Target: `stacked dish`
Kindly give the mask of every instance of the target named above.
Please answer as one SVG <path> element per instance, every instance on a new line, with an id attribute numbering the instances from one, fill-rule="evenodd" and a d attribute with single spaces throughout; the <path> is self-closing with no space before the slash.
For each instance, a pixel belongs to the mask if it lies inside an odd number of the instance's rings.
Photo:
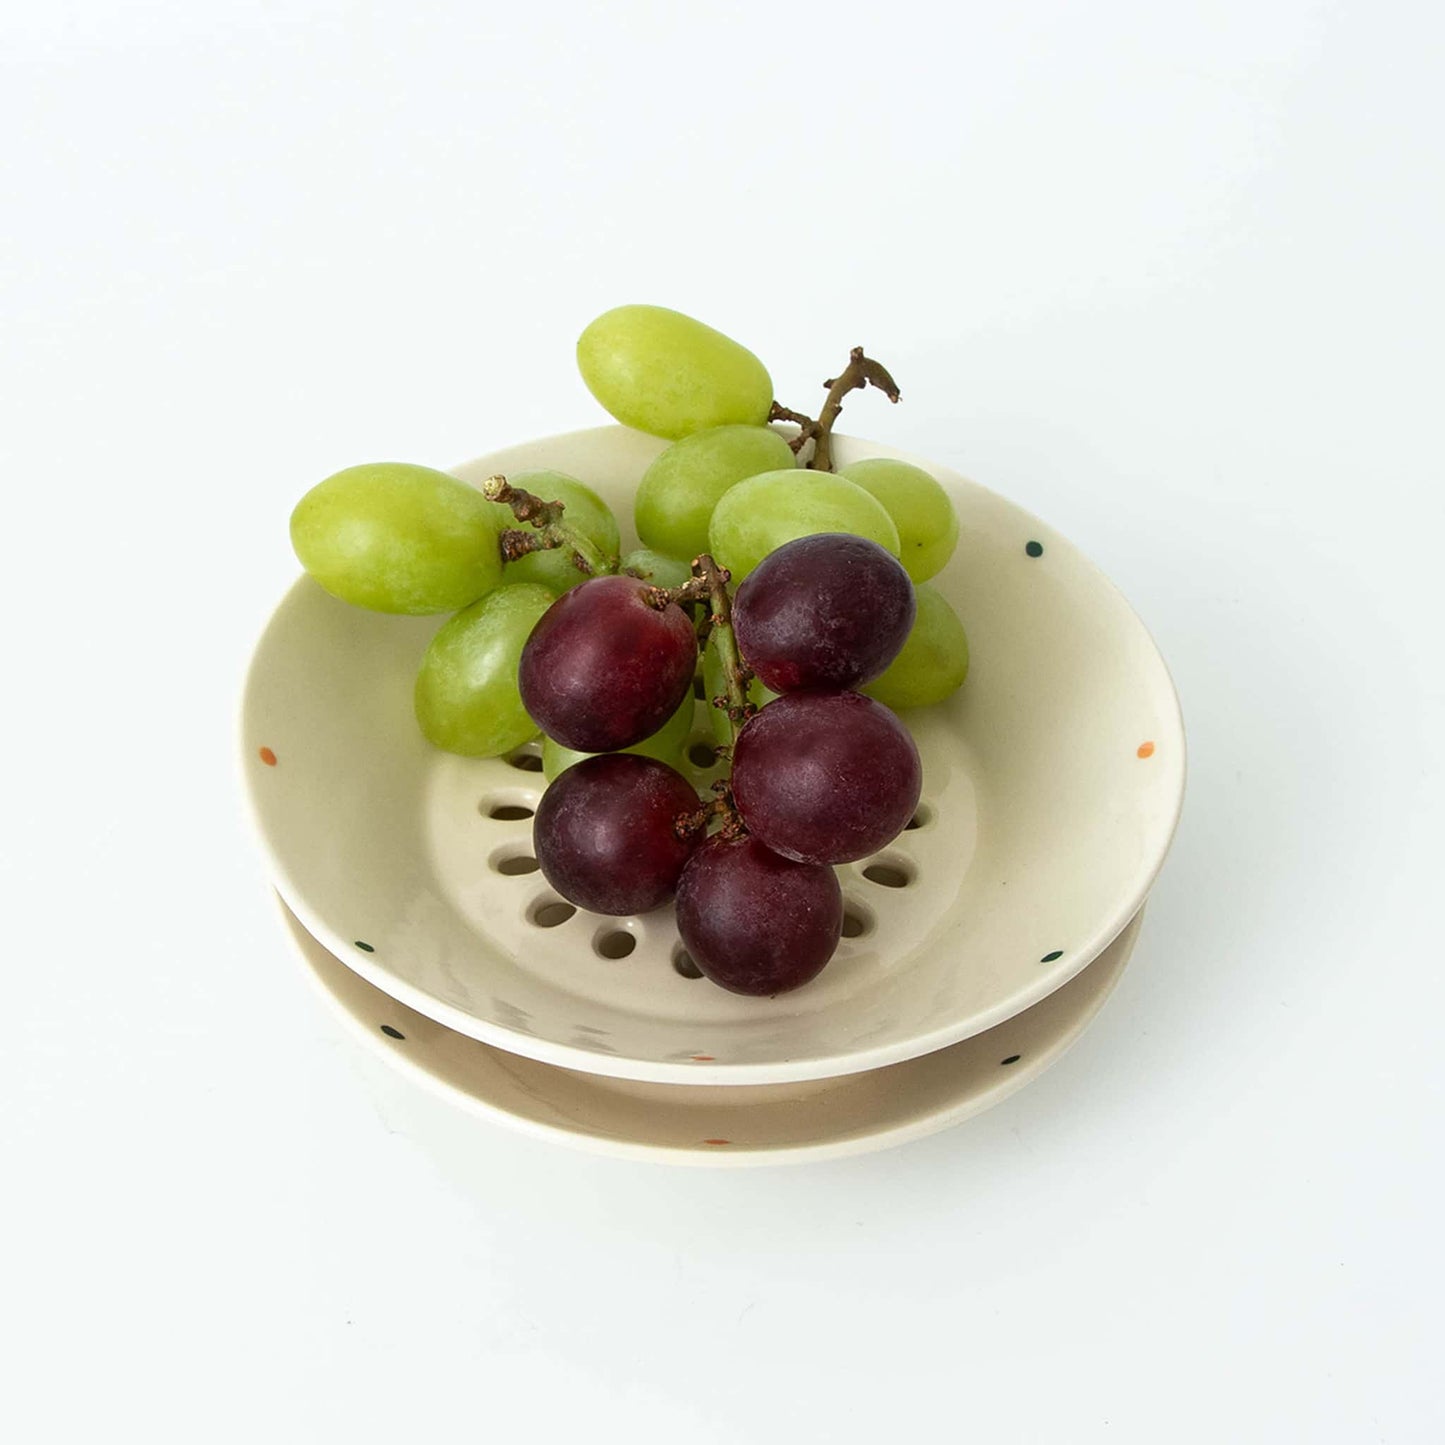
<path id="1" fill-rule="evenodd" d="M 1129 958 L 1145 899 L 1170 844 L 1184 794 L 1184 733 L 1168 670 L 1143 625 L 1111 584 L 1076 549 L 1017 507 L 935 463 L 921 463 L 951 491 L 962 531 L 955 557 L 934 580 L 969 629 L 971 676 L 949 702 L 905 714 L 923 760 L 923 799 L 909 827 L 880 854 L 839 868 L 847 915 L 838 954 L 813 983 L 773 999 L 736 996 L 699 979 L 679 943 L 670 908 L 620 920 L 579 912 L 547 887 L 531 849 L 531 818 L 544 786 L 537 744 L 503 758 L 469 759 L 433 750 L 416 728 L 411 700 L 416 666 L 438 619 L 388 617 L 345 606 L 303 577 L 281 602 L 256 650 L 241 717 L 243 761 L 253 813 L 298 954 L 349 1025 L 402 1069 L 485 1116 L 586 1148 L 712 1164 L 772 1162 L 876 1148 L 955 1123 L 1012 1092 L 1058 1057 L 1098 1010 Z M 545 438 L 456 468 L 463 480 L 544 467 L 582 476 L 625 518 L 636 482 L 665 443 L 619 426 Z M 875 455 L 918 460 L 868 442 L 834 437 L 840 463 Z M 703 790 L 718 769 L 707 745 L 690 751 L 693 781 Z M 697 743 L 711 737 L 699 700 Z"/>

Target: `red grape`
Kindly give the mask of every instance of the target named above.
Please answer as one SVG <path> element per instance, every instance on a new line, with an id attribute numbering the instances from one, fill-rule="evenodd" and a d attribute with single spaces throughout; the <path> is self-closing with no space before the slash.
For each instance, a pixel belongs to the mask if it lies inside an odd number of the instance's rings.
<path id="1" fill-rule="evenodd" d="M 523 707 L 544 733 L 568 749 L 597 754 L 629 747 L 654 734 L 676 711 L 691 687 L 697 654 L 694 626 L 675 603 L 657 610 L 644 600 L 645 584 L 624 575 L 591 578 L 561 596 L 536 624 L 523 650 L 517 675 Z"/>
<path id="2" fill-rule="evenodd" d="M 763 684 L 778 693 L 810 688 L 848 688 L 878 677 L 896 657 L 907 639 L 915 617 L 914 590 L 906 571 L 892 555 L 872 540 L 848 534 L 831 533 L 806 536 L 785 544 L 768 555 L 740 585 L 732 614 L 740 650 Z"/>
<path id="3" fill-rule="evenodd" d="M 614 753 L 586 759 L 563 771 L 544 792 L 534 819 L 533 842 L 542 873 L 562 897 L 585 910 L 618 916 L 650 911 L 672 896 L 681 872 L 701 840 L 701 833 L 683 840 L 674 828 L 678 817 L 698 810 L 699 800 L 691 785 L 679 773 L 660 761 L 636 754 Z"/>
<path id="4" fill-rule="evenodd" d="M 907 729 L 887 707 L 862 695 L 846 691 L 789 692 L 771 702 L 745 724 L 734 747 L 731 785 L 736 805 L 749 831 L 774 851 L 806 863 L 844 863 L 864 857 L 891 841 L 910 820 L 919 799 L 922 779 L 920 757 Z"/>
<path id="5" fill-rule="evenodd" d="M 831 868 L 797 862 L 781 857 L 751 836 L 730 841 L 716 834 L 699 849 L 684 868 L 677 892 L 677 922 L 682 942 L 699 969 L 714 982 L 736 993 L 771 996 L 797 987 L 813 979 L 832 957 L 841 933 L 843 910 L 840 886 Z"/>

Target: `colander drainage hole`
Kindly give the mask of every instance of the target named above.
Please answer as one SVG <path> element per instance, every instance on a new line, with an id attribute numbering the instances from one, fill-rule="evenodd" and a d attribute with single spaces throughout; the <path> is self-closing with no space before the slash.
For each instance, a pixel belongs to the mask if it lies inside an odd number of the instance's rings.
<path id="1" fill-rule="evenodd" d="M 507 760 L 510 766 L 523 771 L 536 773 L 543 771 L 543 763 L 541 757 L 534 753 L 523 752 L 511 755 Z"/>
<path id="2" fill-rule="evenodd" d="M 920 805 L 913 816 L 905 826 L 905 831 L 916 830 L 926 825 L 932 821 L 932 811 L 925 805 Z"/>
<path id="3" fill-rule="evenodd" d="M 706 695 L 705 683 L 702 676 L 695 676 L 693 683 L 693 695 L 696 700 L 703 700 Z"/>
<path id="4" fill-rule="evenodd" d="M 863 877 L 882 886 L 890 888 L 902 888 L 907 886 L 913 881 L 911 872 L 898 864 L 885 862 L 875 862 L 863 869 Z"/>
<path id="5" fill-rule="evenodd" d="M 680 947 L 672 953 L 672 965 L 675 971 L 683 977 L 692 980 L 701 979 L 703 975 L 701 970 L 686 950 Z"/>
<path id="6" fill-rule="evenodd" d="M 717 757 L 714 747 L 706 742 L 699 741 L 694 743 L 689 747 L 688 754 L 690 760 L 697 768 L 704 769 L 712 767 L 717 761 Z"/>
<path id="7" fill-rule="evenodd" d="M 873 925 L 873 920 L 866 910 L 849 900 L 845 902 L 841 931 L 842 938 L 858 938 L 870 931 Z"/>
<path id="8" fill-rule="evenodd" d="M 405 1040 L 405 1035 L 398 1030 L 388 1024 L 384 1024 L 379 1026 L 381 1032 L 389 1037 L 399 1040 Z"/>
<path id="9" fill-rule="evenodd" d="M 522 820 L 533 816 L 534 810 L 526 805 L 514 804 L 494 804 L 490 805 L 484 800 L 480 806 L 482 811 L 491 819 L 509 821 Z"/>
<path id="10" fill-rule="evenodd" d="M 503 858 L 496 861 L 493 865 L 496 871 L 505 876 L 517 876 L 530 874 L 536 872 L 539 867 L 538 861 L 532 856 L 523 854 Z"/>
<path id="11" fill-rule="evenodd" d="M 636 946 L 636 938 L 631 934 L 621 930 L 613 930 L 602 934 L 594 941 L 595 950 L 601 957 L 611 960 L 621 959 L 631 954 Z"/>
<path id="12" fill-rule="evenodd" d="M 1001 1065 L 1005 1066 L 1014 1064 L 1020 1060 L 1021 1055 L 1015 1054 L 1001 1060 Z"/>
<path id="13" fill-rule="evenodd" d="M 549 900 L 538 905 L 530 914 L 530 921 L 537 926 L 544 928 L 553 928 L 565 923 L 576 914 L 577 910 L 572 904 L 563 901 Z"/>

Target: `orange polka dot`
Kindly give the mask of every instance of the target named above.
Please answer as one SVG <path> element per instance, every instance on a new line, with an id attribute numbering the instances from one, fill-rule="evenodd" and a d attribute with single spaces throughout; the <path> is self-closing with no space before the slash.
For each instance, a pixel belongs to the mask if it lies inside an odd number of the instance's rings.
<path id="1" fill-rule="evenodd" d="M 277 756 L 271 748 L 263 745 L 259 750 L 259 755 L 260 759 L 265 765 L 273 767 L 277 765 Z"/>
<path id="2" fill-rule="evenodd" d="M 715 1061 L 715 1057 L 710 1055 L 697 1054 L 692 1056 L 692 1061 L 705 1062 L 710 1062 Z"/>
<path id="3" fill-rule="evenodd" d="M 729 1139 L 714 1138 L 712 1139 L 706 1139 L 701 1142 L 707 1145 L 718 1146 L 727 1145 L 731 1143 Z"/>
<path id="4" fill-rule="evenodd" d="M 1141 759 L 1146 759 L 1152 756 L 1155 751 L 1155 744 L 1151 741 L 1146 741 L 1139 746 L 1137 750 L 1137 756 Z"/>

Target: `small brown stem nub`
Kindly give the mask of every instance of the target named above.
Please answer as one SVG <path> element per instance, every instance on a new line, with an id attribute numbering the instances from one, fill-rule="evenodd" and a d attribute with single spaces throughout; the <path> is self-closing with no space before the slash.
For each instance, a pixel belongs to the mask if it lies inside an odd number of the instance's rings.
<path id="1" fill-rule="evenodd" d="M 686 841 L 705 829 L 712 818 L 723 815 L 725 806 L 723 799 L 718 795 L 702 804 L 693 813 L 681 813 L 674 821 L 674 832 L 679 839 Z"/>
<path id="2" fill-rule="evenodd" d="M 723 823 L 718 831 L 722 837 L 730 841 L 746 836 L 748 830 L 735 804 L 729 782 L 725 779 L 717 779 L 712 786 L 719 806 L 718 811 Z"/>
<path id="3" fill-rule="evenodd" d="M 811 440 L 814 444 L 813 454 L 806 465 L 810 469 L 832 471 L 831 431 L 841 411 L 843 397 L 852 391 L 864 389 L 870 385 L 882 390 L 892 403 L 900 401 L 899 389 L 887 369 L 866 355 L 862 347 L 853 347 L 848 365 L 838 377 L 824 381 L 828 392 L 817 420 L 782 406 L 774 401 L 768 420 L 793 422 L 800 427 L 799 434 L 788 443 L 797 454 Z"/>
<path id="4" fill-rule="evenodd" d="M 506 528 L 499 535 L 499 542 L 503 563 L 511 562 L 537 551 L 550 550 L 550 545 L 542 532 L 512 528 Z"/>
<path id="5" fill-rule="evenodd" d="M 781 421 L 797 424 L 799 428 L 798 434 L 787 443 L 795 454 L 801 452 L 805 445 L 816 436 L 818 423 L 807 415 L 787 408 L 774 401 L 771 406 L 768 420 L 772 422 Z"/>
<path id="6" fill-rule="evenodd" d="M 673 827 L 677 837 L 685 841 L 705 830 L 713 818 L 721 819 L 719 832 L 726 840 L 735 840 L 746 835 L 747 830 L 735 806 L 729 783 L 724 779 L 717 779 L 711 786 L 714 796 L 694 812 L 681 814 L 675 819 Z"/>
<path id="7" fill-rule="evenodd" d="M 488 479 L 480 489 L 489 500 L 508 505 L 517 521 L 529 524 L 535 530 L 529 533 L 518 529 L 503 529 L 499 541 L 503 562 L 512 561 L 535 551 L 565 548 L 570 550 L 572 563 L 587 576 L 616 573 L 619 559 L 608 556 L 584 535 L 565 521 L 565 504 L 558 501 L 545 501 L 524 489 L 511 486 L 504 476 L 497 475 Z"/>

